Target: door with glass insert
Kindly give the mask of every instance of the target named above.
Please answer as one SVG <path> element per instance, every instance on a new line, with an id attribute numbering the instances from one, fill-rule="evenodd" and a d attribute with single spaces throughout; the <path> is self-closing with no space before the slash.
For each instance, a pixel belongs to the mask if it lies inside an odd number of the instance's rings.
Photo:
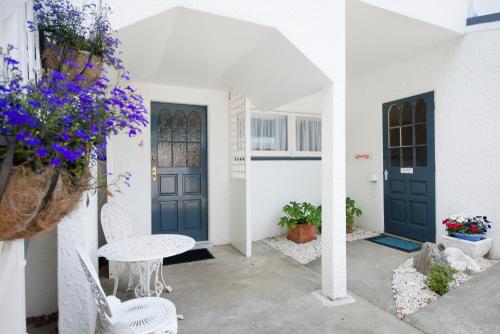
<path id="1" fill-rule="evenodd" d="M 187 235 L 198 241 L 208 240 L 208 210 L 207 187 L 207 107 L 201 106 L 185 105 L 153 102 L 151 118 L 151 171 L 152 193 L 152 230 L 153 234 L 172 233 Z"/>
<path id="2" fill-rule="evenodd" d="M 434 92 L 419 95 L 383 104 L 383 113 L 384 177 L 384 216 L 386 232 L 417 240 L 434 242 L 436 225 L 435 214 L 435 163 L 434 140 Z"/>

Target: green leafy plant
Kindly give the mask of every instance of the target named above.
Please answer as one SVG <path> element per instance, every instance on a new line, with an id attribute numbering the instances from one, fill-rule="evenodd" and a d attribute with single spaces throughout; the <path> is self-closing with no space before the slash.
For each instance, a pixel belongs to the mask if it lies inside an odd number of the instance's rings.
<path id="1" fill-rule="evenodd" d="M 434 291 L 440 295 L 444 295 L 448 291 L 448 287 L 450 283 L 454 281 L 454 274 L 458 271 L 447 265 L 435 265 L 431 267 L 429 275 L 426 280 L 426 283 L 429 288 Z"/>
<path id="2" fill-rule="evenodd" d="M 293 228 L 297 225 L 304 224 L 308 224 L 318 226 L 321 224 L 321 208 L 306 202 L 300 203 L 292 201 L 288 204 L 284 206 L 282 210 L 285 215 L 282 217 L 278 223 L 279 226 L 287 228 Z"/>
<path id="3" fill-rule="evenodd" d="M 352 226 L 354 223 L 354 218 L 355 216 L 360 217 L 358 216 L 362 215 L 362 210 L 355 206 L 356 201 L 347 196 L 346 201 L 346 226 Z"/>

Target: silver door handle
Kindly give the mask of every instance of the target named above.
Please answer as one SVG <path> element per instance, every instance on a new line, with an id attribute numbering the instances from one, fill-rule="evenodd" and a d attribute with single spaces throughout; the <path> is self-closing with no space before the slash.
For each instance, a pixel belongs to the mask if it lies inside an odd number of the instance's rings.
<path id="1" fill-rule="evenodd" d="M 383 174 L 384 174 L 384 180 L 387 181 L 388 179 L 388 177 L 389 173 L 386 169 Z"/>

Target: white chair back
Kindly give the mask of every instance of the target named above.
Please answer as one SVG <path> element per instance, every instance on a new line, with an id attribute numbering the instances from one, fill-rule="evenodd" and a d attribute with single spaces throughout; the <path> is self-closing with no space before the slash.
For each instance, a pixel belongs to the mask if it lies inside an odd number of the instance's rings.
<path id="1" fill-rule="evenodd" d="M 84 273 L 86 277 L 91 288 L 94 299 L 97 305 L 98 310 L 98 314 L 102 325 L 109 328 L 112 324 L 109 319 L 113 316 L 105 294 L 101 286 L 99 281 L 98 276 L 87 254 L 82 250 L 77 247 L 76 250 Z"/>
<path id="2" fill-rule="evenodd" d="M 124 208 L 116 204 L 110 203 L 105 203 L 101 210 L 101 223 L 106 240 L 108 243 L 114 241 L 124 239 L 130 237 L 132 234 L 132 224 L 129 217 L 126 212 Z"/>

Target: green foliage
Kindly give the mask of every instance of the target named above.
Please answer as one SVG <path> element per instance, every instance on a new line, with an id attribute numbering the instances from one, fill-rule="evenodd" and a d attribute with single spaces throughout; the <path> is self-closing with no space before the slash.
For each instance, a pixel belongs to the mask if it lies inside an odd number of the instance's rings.
<path id="1" fill-rule="evenodd" d="M 454 281 L 454 274 L 458 271 L 447 265 L 435 265 L 431 267 L 429 275 L 426 280 L 426 283 L 429 288 L 434 291 L 440 295 L 444 295 L 448 291 L 448 287 L 450 283 Z"/>
<path id="2" fill-rule="evenodd" d="M 346 225 L 351 227 L 354 223 L 354 217 L 362 215 L 362 210 L 356 207 L 355 205 L 355 201 L 349 197 L 347 197 L 346 200 Z"/>
<path id="3" fill-rule="evenodd" d="M 287 228 L 292 228 L 297 225 L 304 224 L 308 224 L 317 226 L 321 226 L 321 208 L 306 202 L 300 203 L 292 201 L 288 204 L 284 206 L 282 210 L 285 215 L 282 217 L 278 223 L 279 226 Z"/>

